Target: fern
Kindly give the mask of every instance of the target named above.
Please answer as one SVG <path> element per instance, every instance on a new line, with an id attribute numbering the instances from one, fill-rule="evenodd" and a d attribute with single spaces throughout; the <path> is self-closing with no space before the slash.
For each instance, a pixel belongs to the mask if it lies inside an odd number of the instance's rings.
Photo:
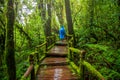
<path id="1" fill-rule="evenodd" d="M 84 46 L 88 47 L 89 48 L 101 50 L 106 51 L 110 48 L 109 47 L 104 45 L 96 44 L 85 44 Z"/>

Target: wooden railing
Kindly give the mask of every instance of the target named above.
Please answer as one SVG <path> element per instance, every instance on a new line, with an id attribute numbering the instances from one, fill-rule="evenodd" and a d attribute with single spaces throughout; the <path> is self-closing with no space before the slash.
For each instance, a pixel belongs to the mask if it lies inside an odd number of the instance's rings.
<path id="1" fill-rule="evenodd" d="M 35 55 L 38 53 L 32 53 L 34 54 L 30 54 L 29 59 L 30 65 L 27 69 L 27 70 L 22 77 L 21 80 L 27 80 L 25 79 L 30 78 L 30 80 L 35 80 L 35 73 L 36 73 L 35 69 L 36 65 L 35 67 L 36 59 L 37 56 Z"/>
<path id="2" fill-rule="evenodd" d="M 47 37 L 45 42 L 43 44 L 36 46 L 35 51 L 36 52 L 31 53 L 29 57 L 30 66 L 27 68 L 27 70 L 22 77 L 21 80 L 26 80 L 29 76 L 30 80 L 35 80 L 35 75 L 38 69 L 39 65 L 39 64 L 45 57 L 48 50 L 52 47 L 53 47 L 56 41 L 56 37 L 54 36 L 51 36 Z"/>
<path id="3" fill-rule="evenodd" d="M 66 36 L 68 44 L 69 47 L 73 47 L 74 46 L 74 42 L 73 35 L 71 35 L 67 34 Z"/>
<path id="4" fill-rule="evenodd" d="M 71 66 L 78 75 L 80 78 L 80 80 L 84 80 L 84 70 L 85 68 L 94 75 L 96 75 L 99 79 L 104 80 L 104 78 L 99 71 L 98 71 L 89 63 L 85 61 L 85 57 L 86 51 L 84 50 L 80 50 L 72 47 L 74 47 L 74 42 L 73 35 L 67 35 L 68 46 L 69 50 L 68 56 L 68 60 Z"/>
<path id="5" fill-rule="evenodd" d="M 89 62 L 85 61 L 85 54 L 86 54 L 85 50 L 81 50 L 71 47 L 69 47 L 69 52 L 68 56 L 69 62 L 71 66 L 75 71 L 78 75 L 79 73 L 80 80 L 84 80 L 84 70 L 85 68 L 94 75 L 95 75 L 101 80 L 106 80 L 104 78 L 99 71 L 96 70 Z"/>
<path id="6" fill-rule="evenodd" d="M 56 41 L 56 36 L 50 36 L 46 38 L 46 48 L 47 46 L 46 50 L 49 51 L 47 50 L 51 49 L 51 47 L 53 47 Z"/>

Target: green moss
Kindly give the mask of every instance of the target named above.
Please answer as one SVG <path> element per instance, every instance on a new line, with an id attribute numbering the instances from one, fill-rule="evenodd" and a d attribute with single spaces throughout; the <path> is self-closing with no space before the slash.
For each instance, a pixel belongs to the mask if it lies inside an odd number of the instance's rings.
<path id="1" fill-rule="evenodd" d="M 74 52 L 79 53 L 80 53 L 80 50 L 75 48 L 70 47 L 69 49 Z"/>
<path id="2" fill-rule="evenodd" d="M 80 70 L 78 66 L 73 62 L 70 62 L 71 67 L 72 67 L 76 74 L 77 72 L 78 76 L 80 74 Z"/>
<path id="3" fill-rule="evenodd" d="M 83 65 L 88 69 L 88 71 L 95 75 L 99 78 L 101 79 L 105 79 L 104 78 L 101 73 L 96 70 L 91 64 L 85 61 L 83 61 Z"/>

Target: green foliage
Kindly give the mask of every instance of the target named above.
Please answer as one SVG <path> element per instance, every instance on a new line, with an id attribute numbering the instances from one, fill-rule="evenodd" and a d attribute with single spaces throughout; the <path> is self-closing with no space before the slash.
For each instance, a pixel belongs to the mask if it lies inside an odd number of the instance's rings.
<path id="1" fill-rule="evenodd" d="M 95 67 L 99 69 L 100 72 L 104 75 L 106 79 L 115 79 L 119 78 L 120 71 L 119 68 L 120 61 L 118 60 L 120 60 L 119 51 L 118 49 L 117 51 L 108 46 L 104 45 L 96 44 L 86 44 L 83 46 L 87 51 L 88 52 L 86 56 L 88 61 L 93 64 L 94 64 Z"/>
<path id="2" fill-rule="evenodd" d="M 16 70 L 17 79 L 18 79 L 22 78 L 20 77 L 23 76 L 27 69 L 29 65 L 29 58 L 28 58 L 30 54 L 33 50 L 27 49 L 29 50 L 23 50 L 20 52 L 16 52 L 16 57 L 15 55 L 17 65 L 16 63 L 17 72 Z"/>
<path id="3" fill-rule="evenodd" d="M 22 78 L 19 80 L 30 80 L 30 78 L 25 78 L 23 75 Z"/>
<path id="4" fill-rule="evenodd" d="M 102 0 L 104 1 L 98 0 L 86 0 L 88 1 L 81 0 L 82 4 L 81 3 L 82 8 L 80 12 L 77 14 L 80 14 L 76 16 L 76 20 L 74 24 L 75 28 L 75 34 L 78 34 L 79 36 L 79 41 L 77 44 L 78 47 L 86 50 L 87 51 L 86 58 L 89 63 L 90 63 L 108 80 L 115 80 L 119 79 L 120 69 L 119 71 L 120 61 L 120 57 L 119 52 L 120 54 L 120 49 L 119 43 L 120 45 L 119 36 L 120 38 L 119 33 L 120 33 L 118 13 L 119 8 L 118 5 L 117 0 Z M 92 10 L 92 14 L 91 12 Z M 92 19 L 92 23 L 91 21 Z"/>
<path id="5" fill-rule="evenodd" d="M 105 79 L 108 80 L 109 79 L 114 80 L 118 80 L 120 77 L 120 73 L 119 73 L 116 71 L 109 69 L 105 67 L 104 67 L 99 71 L 102 72 L 103 75 L 105 75 Z"/>
<path id="6" fill-rule="evenodd" d="M 6 65 L 5 64 L 1 66 L 0 67 L 0 72 L 1 70 L 0 76 L 0 80 L 8 80 L 8 77 L 6 76 L 7 72 L 6 69 Z M 3 72 L 3 73 L 2 74 L 2 72 Z"/>
<path id="7" fill-rule="evenodd" d="M 84 46 L 88 47 L 89 48 L 96 49 L 97 51 L 97 49 L 102 51 L 106 51 L 109 50 L 109 47 L 105 45 L 95 44 L 85 44 Z"/>

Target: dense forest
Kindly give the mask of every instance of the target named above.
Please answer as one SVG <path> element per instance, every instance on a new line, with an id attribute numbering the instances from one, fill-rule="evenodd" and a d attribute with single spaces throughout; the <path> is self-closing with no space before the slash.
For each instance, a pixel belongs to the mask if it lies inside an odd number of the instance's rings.
<path id="1" fill-rule="evenodd" d="M 22 76 L 26 70 L 28 68 L 29 64 L 28 56 L 33 52 L 35 47 L 40 44 L 41 44 L 45 41 L 47 36 L 54 35 L 58 35 L 58 31 L 61 25 L 64 25 L 67 34 L 72 34 L 75 39 L 74 44 L 76 48 L 86 50 L 87 54 L 86 55 L 86 60 L 90 63 L 104 76 L 106 80 L 120 80 L 120 26 L 120 0 L 0 0 L 0 80 L 17 80 L 21 79 Z M 90 75 L 88 76 L 93 80 L 94 76 Z"/>

